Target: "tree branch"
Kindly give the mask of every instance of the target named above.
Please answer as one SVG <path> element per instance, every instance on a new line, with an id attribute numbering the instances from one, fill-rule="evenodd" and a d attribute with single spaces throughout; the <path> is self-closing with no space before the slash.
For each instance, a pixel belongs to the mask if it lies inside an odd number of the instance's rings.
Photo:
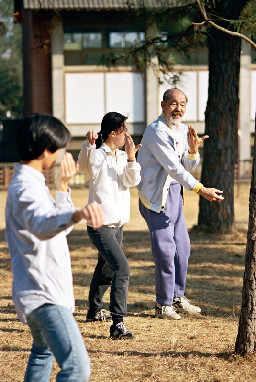
<path id="1" fill-rule="evenodd" d="M 203 5 L 200 0 L 196 0 L 200 11 L 205 21 L 201 23 L 195 23 L 196 26 L 201 26 L 205 24 L 203 23 L 208 23 L 217 29 L 223 32 L 243 39 L 249 43 L 255 50 L 256 48 L 256 44 L 249 38 L 243 34 L 238 32 L 233 32 L 220 26 L 209 19 L 208 18 L 207 14 Z"/>

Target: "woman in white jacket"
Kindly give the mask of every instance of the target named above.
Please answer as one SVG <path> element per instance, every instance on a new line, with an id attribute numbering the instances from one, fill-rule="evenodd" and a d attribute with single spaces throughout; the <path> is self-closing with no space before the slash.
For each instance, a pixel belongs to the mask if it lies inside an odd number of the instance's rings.
<path id="1" fill-rule="evenodd" d="M 130 209 L 130 195 L 129 188 L 137 185 L 140 181 L 140 165 L 136 162 L 135 155 L 140 145 L 135 147 L 134 143 L 126 128 L 126 117 L 116 112 L 110 112 L 103 117 L 100 132 L 89 131 L 86 135 L 87 139 L 83 145 L 78 158 L 79 167 L 80 171 L 88 173 L 90 177 L 89 184 L 89 203 L 94 201 L 99 203 L 103 210 L 105 219 L 104 224 L 100 229 L 94 229 L 88 224 L 87 231 L 92 242 L 98 250 L 98 260 L 90 286 L 89 299 L 89 309 L 87 313 L 87 321 L 99 321 L 105 318 L 102 306 L 103 295 L 111 285 L 110 300 L 110 310 L 113 322 L 110 328 L 110 337 L 114 339 L 132 339 L 132 334 L 124 327 L 123 318 L 127 313 L 127 301 L 129 278 L 130 272 L 128 263 L 121 247 L 123 235 L 123 225 L 129 221 Z M 125 151 L 117 149 L 125 144 Z"/>

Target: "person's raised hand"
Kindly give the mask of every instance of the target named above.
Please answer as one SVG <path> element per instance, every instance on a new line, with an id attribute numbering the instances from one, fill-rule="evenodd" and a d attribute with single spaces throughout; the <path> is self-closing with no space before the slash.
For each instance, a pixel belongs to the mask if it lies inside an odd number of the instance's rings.
<path id="1" fill-rule="evenodd" d="M 129 161 L 134 161 L 135 159 L 135 155 L 136 153 L 142 145 L 140 144 L 136 146 L 135 145 L 132 138 L 129 134 L 126 133 L 125 140 L 125 150 L 127 154 L 128 160 Z"/>
<path id="2" fill-rule="evenodd" d="M 198 152 L 198 148 L 200 145 L 204 140 L 209 138 L 209 136 L 207 135 L 202 136 L 204 137 L 199 138 L 195 129 L 192 125 L 188 125 L 187 142 L 188 140 L 189 152 L 191 154 L 195 154 Z"/>
<path id="3" fill-rule="evenodd" d="M 96 132 L 92 130 L 91 130 L 86 134 L 86 138 L 92 146 L 93 145 L 94 145 L 98 136 L 97 132 Z"/>
<path id="4" fill-rule="evenodd" d="M 78 169 L 78 164 L 75 162 L 71 153 L 66 152 L 63 157 L 60 163 L 60 170 L 57 176 L 56 181 L 56 190 L 59 191 L 67 191 L 68 189 L 68 183 L 70 179 L 74 176 Z"/>

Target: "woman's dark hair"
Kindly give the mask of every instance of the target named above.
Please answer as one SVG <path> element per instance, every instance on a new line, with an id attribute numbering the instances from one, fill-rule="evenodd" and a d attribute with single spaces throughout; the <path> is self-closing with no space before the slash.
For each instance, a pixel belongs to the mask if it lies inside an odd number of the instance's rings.
<path id="1" fill-rule="evenodd" d="M 103 118 L 101 124 L 101 129 L 99 133 L 98 132 L 98 137 L 96 141 L 96 148 L 98 148 L 101 146 L 102 142 L 106 140 L 109 135 L 112 131 L 116 131 L 123 126 L 124 122 L 127 118 L 121 114 L 116 112 L 108 112 Z"/>
<path id="2" fill-rule="evenodd" d="M 44 114 L 34 114 L 24 118 L 18 131 L 17 136 L 17 149 L 21 160 L 30 160 L 37 159 L 46 149 L 53 153 L 58 149 L 66 147 L 71 137 L 70 133 L 63 123 L 58 119 L 50 115 Z"/>

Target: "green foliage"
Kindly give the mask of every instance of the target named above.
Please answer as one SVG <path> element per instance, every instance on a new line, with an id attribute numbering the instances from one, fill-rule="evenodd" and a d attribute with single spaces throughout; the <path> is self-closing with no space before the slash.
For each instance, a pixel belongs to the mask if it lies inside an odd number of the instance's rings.
<path id="1" fill-rule="evenodd" d="M 241 26 L 245 29 L 249 31 L 250 31 L 252 38 L 255 42 L 256 38 L 256 2 L 255 0 L 251 0 L 245 7 L 243 10 L 240 20 L 241 22 Z"/>
<path id="2" fill-rule="evenodd" d="M 0 25 L 0 31 L 2 31 L 0 39 L 0 117 L 5 117 L 9 115 L 13 117 L 18 117 L 22 116 L 23 103 L 22 92 L 23 94 L 22 85 L 22 29 L 21 25 L 15 24 L 13 20 L 13 4 L 8 0 L 0 0 L 0 13 L 2 29 Z"/>
<path id="3" fill-rule="evenodd" d="M 1 20 L 0 23 L 0 37 L 4 36 L 7 32 L 7 29 L 5 25 Z"/>
<path id="4" fill-rule="evenodd" d="M 228 15 L 229 11 L 228 5 L 223 4 L 226 2 L 219 0 L 205 0 L 201 2 L 207 11 L 207 15 L 209 19 L 224 27 L 228 30 L 235 31 L 242 33 L 245 33 L 251 37 L 255 41 L 256 33 L 256 0 L 249 0 L 245 1 L 246 5 L 241 7 L 242 11 L 239 19 L 233 19 L 227 18 L 229 19 L 224 18 L 220 13 L 220 7 L 226 8 Z"/>

